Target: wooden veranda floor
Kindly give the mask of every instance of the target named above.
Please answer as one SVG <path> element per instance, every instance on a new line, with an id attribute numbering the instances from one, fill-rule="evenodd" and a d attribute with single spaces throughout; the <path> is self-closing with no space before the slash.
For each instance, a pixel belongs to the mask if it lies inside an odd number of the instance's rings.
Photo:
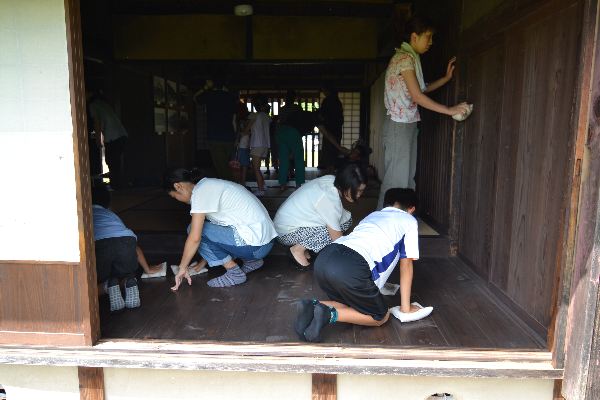
<path id="1" fill-rule="evenodd" d="M 284 342 L 299 342 L 292 326 L 295 317 L 297 301 L 302 298 L 324 298 L 323 293 L 313 278 L 312 272 L 299 272 L 291 266 L 280 246 L 276 246 L 261 269 L 250 274 L 245 284 L 231 288 L 210 288 L 205 281 L 225 272 L 221 268 L 193 278 L 193 286 L 183 285 L 177 293 L 170 292 L 174 277 L 169 269 L 167 277 L 139 281 L 142 303 L 141 308 L 110 316 L 107 296 L 100 299 L 101 333 L 103 338 L 193 340 L 197 341 Z M 545 341 L 525 325 L 488 290 L 486 284 L 459 259 L 445 256 L 434 250 L 445 246 L 445 239 L 431 234 L 431 228 L 423 226 L 421 241 L 422 259 L 416 262 L 413 289 L 413 300 L 434 307 L 432 315 L 425 320 L 403 324 L 393 318 L 382 327 L 374 328 L 337 324 L 324 331 L 324 343 L 350 345 L 403 346 L 545 350 Z M 178 264 L 184 238 L 185 227 L 189 221 L 189 209 L 154 189 L 115 193 L 113 206 L 128 226 L 138 233 L 139 241 L 151 262 L 166 261 L 170 264 Z M 356 223 L 373 209 L 377 192 L 376 188 L 371 188 L 359 206 L 351 210 Z M 274 189 L 263 201 L 272 215 L 285 198 Z M 399 294 L 386 297 L 390 306 L 399 305 Z M 391 282 L 398 282 L 398 271 L 392 274 Z"/>

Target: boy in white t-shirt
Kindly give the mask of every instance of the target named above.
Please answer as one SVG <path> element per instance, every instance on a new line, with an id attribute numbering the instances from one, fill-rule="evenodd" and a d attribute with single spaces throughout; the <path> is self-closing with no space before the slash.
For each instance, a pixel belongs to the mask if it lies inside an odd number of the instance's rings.
<path id="1" fill-rule="evenodd" d="M 401 299 L 400 314 L 406 315 L 424 310 L 417 303 L 410 304 L 411 289 L 413 274 L 413 261 L 419 258 L 417 219 L 412 216 L 417 205 L 417 197 L 412 189 L 392 188 L 385 193 L 385 207 L 368 215 L 348 236 L 343 236 L 323 249 L 315 261 L 314 270 L 315 277 L 319 285 L 329 297 L 329 301 L 301 300 L 300 306 L 294 328 L 301 339 L 312 342 L 321 341 L 321 331 L 325 325 L 338 321 L 367 326 L 380 326 L 388 320 L 390 312 L 380 291 L 394 269 L 396 263 L 400 262 L 400 287 Z M 417 317 L 409 320 L 421 319 Z"/>

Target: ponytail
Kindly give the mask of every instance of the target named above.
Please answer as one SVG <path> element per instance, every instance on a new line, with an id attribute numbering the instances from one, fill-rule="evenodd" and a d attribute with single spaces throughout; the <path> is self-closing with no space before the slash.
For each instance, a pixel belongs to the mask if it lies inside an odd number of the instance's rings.
<path id="1" fill-rule="evenodd" d="M 182 168 L 173 169 L 168 171 L 167 172 L 164 177 L 164 189 L 168 192 L 174 190 L 174 183 L 187 182 L 195 184 L 201 179 L 206 176 L 201 169 L 195 167 L 189 170 Z"/>

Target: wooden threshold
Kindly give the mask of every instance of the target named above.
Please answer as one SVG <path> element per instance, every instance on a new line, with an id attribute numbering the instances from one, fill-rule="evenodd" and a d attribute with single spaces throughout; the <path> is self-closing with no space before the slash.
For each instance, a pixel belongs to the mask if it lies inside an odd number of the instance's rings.
<path id="1" fill-rule="evenodd" d="M 545 351 L 508 351 L 504 350 L 397 348 L 334 346 L 295 344 L 192 342 L 183 342 L 113 340 L 101 341 L 95 346 L 87 348 L 68 348 L 0 346 L 0 364 L 49 365 L 60 366 L 173 369 L 196 370 L 305 373 L 425 376 L 452 377 L 487 377 L 561 379 L 564 370 L 552 367 L 552 353 Z"/>

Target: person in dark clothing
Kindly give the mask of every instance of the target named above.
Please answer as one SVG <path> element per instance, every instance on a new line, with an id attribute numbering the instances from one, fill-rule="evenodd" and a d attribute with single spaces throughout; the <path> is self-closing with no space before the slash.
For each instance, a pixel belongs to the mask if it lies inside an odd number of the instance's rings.
<path id="1" fill-rule="evenodd" d="M 98 147 L 104 146 L 105 152 L 105 159 L 109 169 L 110 186 L 114 189 L 119 189 L 125 186 L 124 178 L 123 163 L 124 154 L 128 138 L 128 134 L 116 113 L 109 103 L 93 92 L 87 92 L 87 99 L 88 109 L 93 121 L 95 134 Z"/>
<path id="2" fill-rule="evenodd" d="M 301 106 L 295 103 L 295 92 L 292 90 L 288 90 L 285 100 L 285 106 L 281 108 L 278 119 L 279 125 L 275 136 L 277 142 L 279 158 L 279 170 L 278 179 L 281 190 L 285 190 L 288 180 L 288 170 L 290 162 L 290 154 L 294 157 L 296 188 L 300 187 L 305 181 L 305 174 L 304 155 L 302 139 L 303 128 L 302 124 L 303 118 L 302 116 L 303 112 Z"/>
<path id="3" fill-rule="evenodd" d="M 229 180 L 234 180 L 229 167 L 230 158 L 234 144 L 236 134 L 234 126 L 234 114 L 237 113 L 239 100 L 231 93 L 225 89 L 221 83 L 215 82 L 214 87 L 208 84 L 209 88 L 205 91 L 197 93 L 194 97 L 195 101 L 199 104 L 203 104 L 206 108 L 207 134 L 208 144 L 216 173 L 218 178 Z"/>
<path id="4" fill-rule="evenodd" d="M 344 121 L 343 109 L 341 101 L 339 100 L 337 90 L 333 88 L 326 88 L 324 91 L 325 97 L 319 110 L 321 123 L 329 135 L 329 137 L 324 137 L 319 162 L 319 167 L 331 171 L 333 170 L 340 151 L 340 145 L 342 137 L 342 129 Z"/>

